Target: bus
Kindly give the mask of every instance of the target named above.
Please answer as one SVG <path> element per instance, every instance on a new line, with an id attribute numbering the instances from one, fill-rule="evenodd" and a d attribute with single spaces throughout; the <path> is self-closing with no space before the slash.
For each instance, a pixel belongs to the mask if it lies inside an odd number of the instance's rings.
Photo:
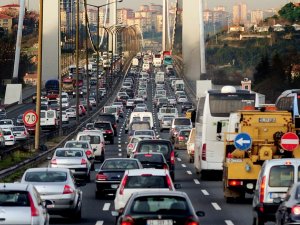
<path id="1" fill-rule="evenodd" d="M 298 119 L 299 117 L 300 119 L 299 113 L 300 115 L 300 100 L 299 102 L 300 96 L 300 89 L 290 89 L 292 90 L 287 90 L 281 93 L 281 94 L 277 99 L 275 103 L 276 108 L 279 110 L 285 110 L 291 112 L 293 116 L 293 121 L 296 126 L 300 125 L 300 124 L 296 123 Z"/>
<path id="2" fill-rule="evenodd" d="M 223 133 L 227 130 L 230 112 L 235 112 L 242 109 L 246 106 L 250 106 L 254 107 L 264 103 L 264 96 L 257 93 L 246 90 L 238 90 L 232 86 L 225 86 L 220 90 L 208 90 L 205 96 L 199 99 L 197 107 L 197 113 L 195 122 L 197 138 L 195 144 L 195 150 L 194 165 L 197 172 L 201 172 L 203 176 L 207 175 L 207 172 L 212 171 L 223 171 L 224 147 Z M 221 125 L 222 126 L 222 130 L 220 134 L 217 127 Z"/>

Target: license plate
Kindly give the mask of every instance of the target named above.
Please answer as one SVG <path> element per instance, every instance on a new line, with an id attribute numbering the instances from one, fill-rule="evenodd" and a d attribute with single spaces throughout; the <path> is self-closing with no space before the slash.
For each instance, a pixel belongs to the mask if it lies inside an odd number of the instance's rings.
<path id="1" fill-rule="evenodd" d="M 118 188 L 118 185 L 117 184 L 113 184 L 112 186 L 111 184 L 111 188 L 116 189 Z"/>
<path id="2" fill-rule="evenodd" d="M 147 220 L 147 225 L 173 225 L 173 221 L 171 220 Z"/>

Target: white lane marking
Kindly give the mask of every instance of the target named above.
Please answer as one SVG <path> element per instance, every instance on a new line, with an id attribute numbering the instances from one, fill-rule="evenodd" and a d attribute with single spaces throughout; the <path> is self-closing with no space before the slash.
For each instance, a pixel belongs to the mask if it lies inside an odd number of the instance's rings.
<path id="1" fill-rule="evenodd" d="M 207 190 L 203 189 L 201 190 L 204 195 L 208 196 L 209 194 Z"/>
<path id="2" fill-rule="evenodd" d="M 187 171 L 187 174 L 192 175 L 192 172 L 191 171 Z"/>
<path id="3" fill-rule="evenodd" d="M 195 184 L 200 184 L 200 183 L 198 179 L 194 179 Z"/>
<path id="4" fill-rule="evenodd" d="M 105 203 L 103 207 L 103 211 L 108 211 L 110 207 L 110 204 L 112 203 Z"/>
<path id="5" fill-rule="evenodd" d="M 234 225 L 234 223 L 230 220 L 225 220 L 226 225 Z"/>
<path id="6" fill-rule="evenodd" d="M 181 158 L 177 158 L 178 161 L 181 161 Z"/>
<path id="7" fill-rule="evenodd" d="M 122 156 L 122 153 L 119 153 L 118 156 Z"/>
<path id="8" fill-rule="evenodd" d="M 122 145 L 118 145 L 119 149 L 121 146 Z"/>
<path id="9" fill-rule="evenodd" d="M 118 140 L 121 140 L 121 137 L 119 137 Z"/>
<path id="10" fill-rule="evenodd" d="M 103 225 L 104 221 L 97 221 L 95 225 Z"/>
<path id="11" fill-rule="evenodd" d="M 215 210 L 219 210 L 217 211 L 221 210 L 221 208 L 217 203 L 213 202 L 211 203 Z"/>
<path id="12" fill-rule="evenodd" d="M 121 150 L 123 149 L 119 149 L 119 152 L 123 151 Z"/>
<path id="13" fill-rule="evenodd" d="M 182 167 L 186 167 L 186 165 L 184 164 L 182 164 Z"/>

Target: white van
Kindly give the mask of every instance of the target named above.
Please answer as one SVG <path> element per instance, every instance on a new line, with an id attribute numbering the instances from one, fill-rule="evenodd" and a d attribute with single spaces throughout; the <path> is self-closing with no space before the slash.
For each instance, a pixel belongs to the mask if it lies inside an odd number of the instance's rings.
<path id="1" fill-rule="evenodd" d="M 59 125 L 59 123 L 58 114 L 56 110 L 41 110 L 40 115 L 40 124 L 41 128 L 46 130 L 53 129 L 57 129 Z"/>
<path id="2" fill-rule="evenodd" d="M 76 140 L 81 141 L 89 141 L 94 151 L 95 159 L 96 160 L 102 162 L 104 161 L 105 157 L 105 143 L 103 135 L 101 131 L 97 130 L 87 130 L 85 131 L 77 133 Z"/>
<path id="3" fill-rule="evenodd" d="M 118 107 L 114 106 L 105 106 L 103 109 L 103 113 L 107 113 L 115 115 L 116 121 L 119 122 L 119 111 Z"/>
<path id="4" fill-rule="evenodd" d="M 292 158 L 286 158 L 282 159 L 278 159 L 266 160 L 263 165 L 259 174 L 254 193 L 253 201 L 252 205 L 253 215 L 253 224 L 263 224 L 268 221 L 275 221 L 275 214 L 280 203 L 286 196 L 288 189 L 295 183 L 299 181 L 300 171 L 300 159 Z"/>
<path id="5" fill-rule="evenodd" d="M 145 121 L 150 123 L 150 126 L 152 130 L 154 126 L 154 125 L 152 113 L 150 112 L 132 112 L 130 116 L 130 118 L 127 122 L 125 129 L 125 133 L 126 131 L 127 133 L 131 123 L 135 121 Z"/>

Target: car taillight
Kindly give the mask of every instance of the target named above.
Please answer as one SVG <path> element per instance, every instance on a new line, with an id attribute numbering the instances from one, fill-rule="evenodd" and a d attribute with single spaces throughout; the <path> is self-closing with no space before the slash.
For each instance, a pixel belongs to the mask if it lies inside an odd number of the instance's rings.
<path id="1" fill-rule="evenodd" d="M 89 158 L 92 154 L 92 151 L 91 150 L 88 150 L 87 149 L 86 154 Z"/>
<path id="2" fill-rule="evenodd" d="M 27 135 L 27 132 L 25 131 L 22 133 L 25 135 Z"/>
<path id="3" fill-rule="evenodd" d="M 184 136 L 179 136 L 178 139 L 179 141 L 183 141 L 185 139 Z"/>
<path id="4" fill-rule="evenodd" d="M 102 173 L 98 173 L 96 176 L 96 180 L 100 180 L 103 181 L 108 179 L 108 177 Z"/>
<path id="5" fill-rule="evenodd" d="M 186 225 L 199 225 L 199 224 L 196 220 L 195 222 L 193 217 L 189 217 L 185 224 Z"/>
<path id="6" fill-rule="evenodd" d="M 63 194 L 70 194 L 74 193 L 74 191 L 69 185 L 65 185 L 64 187 Z"/>
<path id="7" fill-rule="evenodd" d="M 11 134 L 10 139 L 13 139 L 15 137 L 12 135 Z"/>
<path id="8" fill-rule="evenodd" d="M 55 164 L 56 166 L 57 162 L 56 159 L 52 159 L 50 163 L 51 164 Z"/>
<path id="9" fill-rule="evenodd" d="M 130 145 L 129 143 L 127 147 L 130 149 L 133 149 L 134 148 L 134 144 L 130 143 Z"/>
<path id="10" fill-rule="evenodd" d="M 39 212 L 37 208 L 35 207 L 34 202 L 31 195 L 30 194 L 29 192 L 28 195 L 28 196 L 30 204 L 31 212 L 31 216 L 34 217 L 39 216 Z"/>
<path id="11" fill-rule="evenodd" d="M 123 219 L 122 217 L 121 225 L 134 225 L 134 221 L 132 217 L 128 215 L 126 215 L 126 217 L 125 215 Z"/>
<path id="12" fill-rule="evenodd" d="M 205 142 L 202 146 L 202 160 L 205 161 L 206 161 L 206 144 Z"/>
<path id="13" fill-rule="evenodd" d="M 87 163 L 88 162 L 84 159 L 81 159 L 81 165 L 86 165 Z"/>
<path id="14" fill-rule="evenodd" d="M 115 123 L 114 125 L 113 125 L 115 129 L 117 126 Z"/>
<path id="15" fill-rule="evenodd" d="M 259 195 L 260 193 L 259 198 L 259 202 L 262 203 L 263 203 L 264 200 L 265 188 L 266 177 L 264 176 L 262 179 L 260 186 L 260 190 Z"/>
<path id="16" fill-rule="evenodd" d="M 173 150 L 171 153 L 171 157 L 170 158 L 171 164 L 173 164 L 174 166 L 175 162 L 175 153 Z"/>
<path id="17" fill-rule="evenodd" d="M 166 176 L 166 180 L 169 190 L 173 191 L 172 190 L 172 183 L 171 179 L 167 174 Z"/>
<path id="18" fill-rule="evenodd" d="M 242 186 L 243 185 L 243 181 L 237 180 L 229 180 L 228 183 L 229 186 Z"/>
<path id="19" fill-rule="evenodd" d="M 152 157 L 152 154 L 145 154 L 145 157 Z"/>
<path id="20" fill-rule="evenodd" d="M 300 206 L 298 205 L 294 206 L 293 206 L 291 210 L 292 214 L 296 215 L 300 215 Z"/>
<path id="21" fill-rule="evenodd" d="M 163 169 L 168 170 L 169 168 L 167 164 L 164 164 L 163 167 Z"/>
<path id="22" fill-rule="evenodd" d="M 105 133 L 110 134 L 112 133 L 112 130 L 105 130 Z"/>
<path id="23" fill-rule="evenodd" d="M 128 178 L 128 175 L 126 175 L 123 179 L 121 183 L 121 185 L 119 193 L 121 195 L 123 195 L 125 186 L 127 182 Z"/>

